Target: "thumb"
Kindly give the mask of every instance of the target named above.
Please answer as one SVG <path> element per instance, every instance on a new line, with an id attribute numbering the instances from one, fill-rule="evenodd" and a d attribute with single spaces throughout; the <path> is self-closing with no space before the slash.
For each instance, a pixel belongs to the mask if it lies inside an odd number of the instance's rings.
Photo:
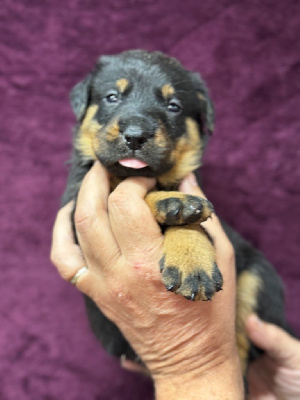
<path id="1" fill-rule="evenodd" d="M 299 368 L 300 362 L 300 342 L 292 337 L 282 329 L 275 325 L 260 320 L 256 315 L 251 314 L 246 322 L 246 327 L 249 338 L 255 345 L 265 351 L 270 358 L 287 368 Z"/>
<path id="2" fill-rule="evenodd" d="M 206 197 L 202 190 L 199 186 L 195 176 L 193 173 L 190 173 L 181 183 L 179 187 L 179 190 L 184 193 L 198 196 L 202 197 L 206 199 Z"/>

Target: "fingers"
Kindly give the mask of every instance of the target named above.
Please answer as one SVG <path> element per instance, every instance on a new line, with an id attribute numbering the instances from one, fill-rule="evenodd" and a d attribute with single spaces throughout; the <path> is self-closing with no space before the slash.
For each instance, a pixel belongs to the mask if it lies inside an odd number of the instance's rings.
<path id="1" fill-rule="evenodd" d="M 75 224 L 79 242 L 90 268 L 101 262 L 103 267 L 110 266 L 118 256 L 120 251 L 111 229 L 110 224 L 107 207 L 107 201 L 110 190 L 108 174 L 98 161 L 86 175 L 82 183 L 77 202 L 75 216 Z"/>
<path id="2" fill-rule="evenodd" d="M 71 220 L 71 216 L 74 206 L 74 202 L 72 201 L 59 210 L 54 226 L 51 253 L 50 257 L 52 262 L 56 266 L 59 273 L 63 279 L 72 283 L 72 279 L 79 273 L 78 277 L 73 284 L 82 292 L 92 297 L 100 293 L 105 293 L 102 281 L 94 272 L 89 269 L 85 270 L 87 263 L 78 244 L 75 243 Z M 81 270 L 84 272 L 80 274 Z"/>
<path id="3" fill-rule="evenodd" d="M 114 235 L 123 255 L 128 259 L 135 259 L 138 253 L 141 261 L 143 257 L 149 259 L 149 254 L 162 244 L 162 236 L 160 228 L 154 218 L 148 206 L 144 200 L 145 194 L 154 187 L 155 183 L 153 179 L 138 177 L 140 178 L 129 178 L 120 183 L 113 193 L 110 195 L 108 204 L 110 224 Z"/>
<path id="4" fill-rule="evenodd" d="M 122 355 L 120 359 L 120 363 L 122 368 L 129 371 L 139 373 L 148 376 L 150 376 L 150 371 L 145 367 L 133 361 L 129 360 L 127 360 L 125 355 Z"/>
<path id="5" fill-rule="evenodd" d="M 181 192 L 194 195 L 199 196 L 206 199 L 206 197 L 203 192 L 198 185 L 195 175 L 192 173 L 190 173 L 181 183 L 179 188 Z"/>
<path id="6" fill-rule="evenodd" d="M 247 332 L 250 339 L 256 346 L 267 352 L 268 356 L 284 366 L 290 368 L 295 368 L 299 369 L 300 361 L 300 342 L 292 337 L 282 329 L 272 324 L 262 321 L 255 315 L 250 315 L 246 323 Z"/>
<path id="7" fill-rule="evenodd" d="M 70 281 L 72 277 L 76 274 L 76 272 L 86 264 L 79 246 L 75 244 L 71 221 L 71 216 L 74 206 L 74 202 L 70 202 L 59 211 L 54 225 L 52 242 L 51 255 L 51 260 L 57 268 L 59 273 L 65 280 Z"/>

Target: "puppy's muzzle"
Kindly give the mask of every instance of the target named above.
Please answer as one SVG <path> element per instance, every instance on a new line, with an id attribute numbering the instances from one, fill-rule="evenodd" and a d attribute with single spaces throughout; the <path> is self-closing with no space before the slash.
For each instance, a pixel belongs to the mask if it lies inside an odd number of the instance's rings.
<path id="1" fill-rule="evenodd" d="M 140 126 L 134 125 L 130 125 L 126 127 L 126 128 L 121 134 L 123 135 L 126 144 L 130 150 L 140 150 L 144 145 L 153 135 L 151 132 L 143 130 L 144 129 Z"/>

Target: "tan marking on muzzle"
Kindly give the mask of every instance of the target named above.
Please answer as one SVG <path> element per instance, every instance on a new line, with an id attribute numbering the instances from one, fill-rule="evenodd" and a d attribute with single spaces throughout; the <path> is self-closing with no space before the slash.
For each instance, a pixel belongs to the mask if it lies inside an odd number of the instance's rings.
<path id="1" fill-rule="evenodd" d="M 202 154 L 200 133 L 198 127 L 197 122 L 190 118 L 186 118 L 186 132 L 178 140 L 175 147 L 170 156 L 171 160 L 174 164 L 170 171 L 158 177 L 158 181 L 164 186 L 168 187 L 170 185 L 178 184 L 181 180 L 191 172 L 198 168 L 201 164 L 201 158 Z"/>
<path id="2" fill-rule="evenodd" d="M 93 105 L 88 108 L 85 116 L 78 132 L 78 136 L 75 140 L 75 148 L 83 155 L 86 160 L 97 160 L 95 153 L 96 148 L 100 145 L 95 141 L 96 137 L 102 126 L 98 124 L 98 122 L 92 118 L 94 118 L 98 110 L 98 105 Z"/>
<path id="3" fill-rule="evenodd" d="M 114 141 L 115 140 L 119 137 L 120 132 L 120 128 L 118 122 L 118 120 L 115 120 L 107 127 L 106 132 L 106 140 L 110 142 Z"/>
<path id="4" fill-rule="evenodd" d="M 162 123 L 160 121 L 160 125 L 159 128 L 155 131 L 154 140 L 155 144 L 159 147 L 163 148 L 166 147 L 167 143 L 167 137 L 166 130 Z"/>

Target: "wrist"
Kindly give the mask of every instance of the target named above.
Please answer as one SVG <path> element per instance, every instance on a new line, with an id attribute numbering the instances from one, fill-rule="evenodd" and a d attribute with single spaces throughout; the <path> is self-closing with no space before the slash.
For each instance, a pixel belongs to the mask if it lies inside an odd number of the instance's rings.
<path id="1" fill-rule="evenodd" d="M 154 383 L 156 396 L 156 400 L 185 400 L 227 400 L 244 400 L 244 389 L 239 357 L 235 354 L 234 356 L 218 365 L 211 365 L 211 367 L 204 369 L 200 369 L 186 373 L 178 374 L 171 376 L 167 375 L 159 375 L 154 378 Z"/>

